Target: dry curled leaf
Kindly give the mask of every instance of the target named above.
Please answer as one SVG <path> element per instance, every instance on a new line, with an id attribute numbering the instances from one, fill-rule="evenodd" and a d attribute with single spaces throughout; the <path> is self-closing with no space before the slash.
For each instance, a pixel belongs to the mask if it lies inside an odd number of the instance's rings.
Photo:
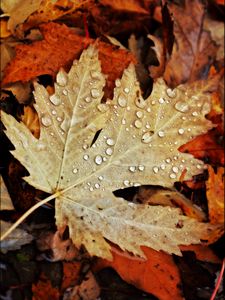
<path id="1" fill-rule="evenodd" d="M 171 56 L 166 65 L 164 76 L 164 78 L 169 86 L 175 87 L 179 84 L 186 82 L 193 82 L 196 80 L 206 78 L 210 65 L 216 57 L 217 49 L 217 45 L 212 39 L 209 32 L 204 30 L 202 26 L 205 10 L 204 4 L 199 0 L 194 0 L 188 1 L 186 0 L 184 5 L 169 4 L 169 10 L 172 15 L 174 23 L 174 31 L 175 39 Z"/>
<path id="2" fill-rule="evenodd" d="M 182 215 L 180 209 L 130 203 L 121 198 L 115 197 L 112 192 L 118 189 L 144 184 L 159 185 L 170 188 L 186 168 L 185 179 L 189 179 L 203 171 L 204 164 L 189 154 L 179 152 L 178 148 L 196 135 L 206 132 L 213 125 L 204 117 L 210 110 L 210 98 L 211 82 L 200 82 L 190 85 L 182 85 L 173 90 L 169 89 L 161 78 L 154 85 L 152 93 L 147 100 L 142 99 L 133 64 L 125 70 L 121 80 L 117 79 L 113 99 L 105 104 L 101 103 L 105 79 L 102 74 L 96 48 L 91 46 L 81 54 L 80 61 L 75 61 L 69 73 L 60 70 L 56 77 L 55 92 L 51 97 L 44 87 L 36 83 L 34 94 L 36 102 L 35 106 L 40 120 L 40 138 L 36 139 L 25 125 L 16 121 L 13 117 L 3 113 L 2 120 L 6 128 L 6 134 L 15 146 L 13 154 L 26 168 L 31 176 L 23 178 L 33 186 L 52 195 L 48 199 L 56 198 L 56 221 L 59 228 L 68 224 L 71 238 L 76 247 L 85 246 L 89 254 L 111 259 L 110 246 L 106 239 L 137 255 L 144 256 L 140 246 L 144 245 L 159 250 L 180 255 L 179 244 L 199 243 L 202 236 L 206 237 L 212 228 L 208 225 Z"/>
<path id="3" fill-rule="evenodd" d="M 209 178 L 207 182 L 206 181 L 207 195 L 208 205 L 210 222 L 213 224 L 224 224 L 224 169 L 223 167 L 219 167 L 215 173 L 213 169 L 210 165 L 208 166 Z"/>

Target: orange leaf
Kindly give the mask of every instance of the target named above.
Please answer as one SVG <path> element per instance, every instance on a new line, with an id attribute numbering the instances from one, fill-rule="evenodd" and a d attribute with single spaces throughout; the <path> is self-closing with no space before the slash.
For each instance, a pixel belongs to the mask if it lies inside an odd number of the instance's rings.
<path id="1" fill-rule="evenodd" d="M 42 299 L 49 300 L 53 300 L 51 299 L 58 300 L 60 295 L 60 294 L 58 289 L 53 287 L 51 284 L 50 280 L 48 280 L 44 274 L 41 274 L 41 275 L 38 282 L 37 283 L 32 285 L 32 289 L 33 295 L 32 300 L 44 300 Z"/>
<path id="2" fill-rule="evenodd" d="M 65 262 L 64 260 L 63 265 L 63 280 L 61 290 L 64 291 L 69 287 L 71 286 L 75 286 L 78 282 L 80 272 L 81 268 L 81 262 Z"/>
<path id="3" fill-rule="evenodd" d="M 180 246 L 181 251 L 192 251 L 195 253 L 196 257 L 197 260 L 209 262 L 213 263 L 217 263 L 217 264 L 221 263 L 221 261 L 210 248 L 204 245 L 198 244 L 196 245 Z"/>
<path id="4" fill-rule="evenodd" d="M 87 47 L 89 44 L 94 42 L 94 39 L 85 38 L 75 34 L 68 26 L 50 22 L 40 26 L 44 39 L 40 41 L 37 41 L 29 45 L 19 45 L 16 48 L 16 55 L 15 57 L 4 70 L 5 76 L 3 80 L 4 84 L 17 81 L 28 81 L 31 79 L 44 74 L 55 76 L 61 66 L 67 70 L 71 65 L 74 59 L 78 58 L 83 49 Z M 117 49 L 117 47 L 100 41 L 97 46 L 99 50 L 99 57 L 101 62 L 103 74 L 108 74 L 106 86 L 106 96 L 110 97 L 112 94 L 115 79 L 121 77 L 123 70 L 132 62 L 136 61 L 133 55 L 125 50 L 121 49 Z"/>
<path id="5" fill-rule="evenodd" d="M 138 259 L 112 247 L 113 261 L 99 260 L 98 264 L 95 269 L 101 269 L 107 267 L 111 267 L 115 269 L 122 278 L 124 280 L 129 283 L 134 285 L 138 288 L 149 293 L 153 294 L 161 300 L 169 300 L 174 299 L 178 300 L 183 299 L 181 291 L 179 287 L 181 283 L 179 272 L 177 267 L 173 260 L 172 256 L 163 252 L 159 252 L 147 247 L 141 247 L 147 258 L 147 260 Z"/>
<path id="6" fill-rule="evenodd" d="M 210 222 L 213 224 L 223 224 L 224 222 L 224 168 L 220 166 L 217 170 L 217 173 L 215 173 L 212 167 L 208 165 L 209 178 L 207 182 L 206 181 L 207 195 Z"/>
<path id="7" fill-rule="evenodd" d="M 28 107 L 24 107 L 24 113 L 21 117 L 22 122 L 28 127 L 33 135 L 37 138 L 39 138 L 40 132 L 40 128 L 38 115 L 36 111 L 33 107 L 27 106 Z"/>

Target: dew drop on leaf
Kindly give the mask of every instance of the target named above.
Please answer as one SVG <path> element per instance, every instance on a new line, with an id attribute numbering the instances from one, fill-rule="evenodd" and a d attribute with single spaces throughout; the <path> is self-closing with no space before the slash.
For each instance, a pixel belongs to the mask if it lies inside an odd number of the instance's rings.
<path id="1" fill-rule="evenodd" d="M 125 89 L 124 87 L 124 91 L 127 95 L 128 94 L 130 90 L 128 90 L 130 89 L 126 87 Z"/>
<path id="2" fill-rule="evenodd" d="M 94 79 L 99 79 L 101 77 L 101 73 L 97 71 L 93 71 L 93 70 L 89 73 L 91 73 L 91 77 Z"/>
<path id="3" fill-rule="evenodd" d="M 102 161 L 103 161 L 102 156 L 98 155 L 95 157 L 95 162 L 97 165 L 101 165 Z"/>
<path id="4" fill-rule="evenodd" d="M 145 143 L 149 143 L 150 142 L 152 137 L 152 133 L 151 132 L 147 132 L 143 134 L 142 137 L 142 142 Z"/>
<path id="5" fill-rule="evenodd" d="M 171 179 L 175 179 L 176 178 L 176 174 L 174 173 L 172 173 L 169 175 Z"/>
<path id="6" fill-rule="evenodd" d="M 198 116 L 198 112 L 195 111 L 191 114 L 194 116 Z"/>
<path id="7" fill-rule="evenodd" d="M 107 155 L 111 156 L 113 152 L 113 149 L 111 148 L 107 148 L 105 152 Z"/>
<path id="8" fill-rule="evenodd" d="M 103 176 L 99 176 L 98 178 L 101 182 L 103 180 Z"/>
<path id="9" fill-rule="evenodd" d="M 136 168 L 135 166 L 130 166 L 129 169 L 129 171 L 134 172 L 135 172 Z"/>
<path id="10" fill-rule="evenodd" d="M 120 87 L 121 86 L 121 82 L 120 79 L 116 79 L 115 84 L 116 87 Z"/>
<path id="11" fill-rule="evenodd" d="M 91 96 L 94 98 L 98 98 L 100 95 L 100 93 L 98 89 L 91 89 Z"/>
<path id="12" fill-rule="evenodd" d="M 179 169 L 178 171 L 178 167 L 174 166 L 172 169 L 174 173 L 178 173 Z"/>
<path id="13" fill-rule="evenodd" d="M 46 127 L 48 127 L 52 125 L 52 121 L 50 117 L 46 115 L 45 115 L 41 117 L 41 123 Z"/>
<path id="14" fill-rule="evenodd" d="M 118 98 L 118 102 L 119 106 L 124 107 L 126 107 L 127 103 L 127 100 L 124 95 L 123 97 L 123 94 L 120 94 Z"/>
<path id="15" fill-rule="evenodd" d="M 139 165 L 138 168 L 139 171 L 144 171 L 145 167 L 144 165 Z"/>
<path id="16" fill-rule="evenodd" d="M 108 144 L 106 145 L 113 146 L 115 144 L 114 140 L 110 138 L 108 138 L 106 142 Z"/>
<path id="17" fill-rule="evenodd" d="M 58 96 L 54 94 L 55 95 L 51 95 L 49 98 L 49 99 L 53 105 L 57 106 L 61 104 L 61 100 Z"/>
<path id="18" fill-rule="evenodd" d="M 67 75 L 63 72 L 59 72 L 56 77 L 56 79 L 57 83 L 61 86 L 65 86 L 67 83 L 68 79 Z"/>
<path id="19" fill-rule="evenodd" d="M 136 115 L 138 118 L 142 118 L 143 116 L 143 112 L 142 111 L 138 111 L 137 110 Z"/>
<path id="20" fill-rule="evenodd" d="M 160 104 L 163 104 L 165 101 L 162 97 L 158 100 Z"/>
<path id="21" fill-rule="evenodd" d="M 101 188 L 100 187 L 100 186 L 97 182 L 95 185 L 96 190 L 97 189 Z"/>
<path id="22" fill-rule="evenodd" d="M 91 97 L 87 96 L 87 98 L 86 96 L 84 100 L 86 101 L 84 102 L 90 103 L 92 101 Z"/>
<path id="23" fill-rule="evenodd" d="M 86 162 L 89 158 L 89 157 L 86 153 L 83 157 L 83 158 Z"/>
<path id="24" fill-rule="evenodd" d="M 78 170 L 77 168 L 74 168 L 72 172 L 75 174 L 79 171 Z"/>
<path id="25" fill-rule="evenodd" d="M 159 131 L 158 134 L 159 137 L 164 137 L 165 135 L 164 131 Z"/>
<path id="26" fill-rule="evenodd" d="M 124 180 L 124 182 L 123 182 L 125 186 L 129 186 L 130 183 L 129 180 Z"/>
<path id="27" fill-rule="evenodd" d="M 142 126 L 142 122 L 139 120 L 135 120 L 134 124 L 136 128 L 141 128 Z"/>
<path id="28" fill-rule="evenodd" d="M 179 130 L 178 128 L 178 132 L 180 135 L 184 134 L 184 130 L 185 129 L 181 128 Z"/>
<path id="29" fill-rule="evenodd" d="M 167 95 L 171 98 L 175 98 L 176 96 L 176 91 L 171 89 L 172 88 L 168 88 L 166 91 Z"/>
<path id="30" fill-rule="evenodd" d="M 154 173 L 158 173 L 159 169 L 156 165 L 154 168 L 153 166 L 153 171 Z"/>
<path id="31" fill-rule="evenodd" d="M 180 112 L 184 113 L 189 111 L 189 106 L 186 102 L 178 101 L 175 105 L 175 109 Z"/>

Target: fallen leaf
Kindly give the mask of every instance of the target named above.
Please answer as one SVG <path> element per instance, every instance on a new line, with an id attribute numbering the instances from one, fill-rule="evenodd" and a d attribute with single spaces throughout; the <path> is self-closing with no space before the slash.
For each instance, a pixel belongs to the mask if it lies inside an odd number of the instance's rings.
<path id="1" fill-rule="evenodd" d="M 131 284 L 144 291 L 152 294 L 157 297 L 161 300 L 165 300 L 176 299 L 176 300 L 183 299 L 181 288 L 181 281 L 178 268 L 177 267 L 173 260 L 173 257 L 167 254 L 160 251 L 159 252 L 152 249 L 146 247 L 142 247 L 143 252 L 144 252 L 147 259 L 145 260 L 136 259 L 130 255 L 112 247 L 113 261 L 102 260 L 98 260 L 97 264 L 94 269 L 96 271 L 107 267 L 111 267 L 116 270 L 123 280 Z"/>
<path id="2" fill-rule="evenodd" d="M 0 176 L 0 180 L 1 188 L 0 186 L 1 196 L 1 210 L 14 210 L 14 206 L 13 205 L 9 194 L 6 186 L 5 185 L 4 181 L 2 177 L 3 176 Z"/>
<path id="3" fill-rule="evenodd" d="M 108 6 L 114 9 L 114 10 L 130 12 L 137 13 L 146 14 L 150 13 L 141 5 L 141 1 L 137 0 L 131 0 L 128 2 L 121 0 L 101 0 L 101 5 Z"/>
<path id="4" fill-rule="evenodd" d="M 148 37 L 148 38 L 154 42 L 154 46 L 150 47 L 155 51 L 159 64 L 158 66 L 149 66 L 149 68 L 150 76 L 154 79 L 156 79 L 162 76 L 163 76 L 164 71 L 165 67 L 165 58 L 163 46 L 162 41 L 158 38 L 154 36 L 149 34 Z"/>
<path id="5" fill-rule="evenodd" d="M 51 281 L 42 273 L 37 283 L 36 284 L 32 284 L 32 291 L 33 295 L 32 296 L 32 300 L 44 300 L 42 299 L 49 300 L 59 300 L 60 298 L 60 293 L 58 288 L 52 286 Z"/>
<path id="6" fill-rule="evenodd" d="M 63 261 L 63 278 L 62 282 L 61 291 L 64 292 L 67 288 L 72 287 L 73 287 L 77 284 L 80 277 L 81 263 L 82 262 L 77 261 L 67 262 Z"/>
<path id="7" fill-rule="evenodd" d="M 184 214 L 199 221 L 205 221 L 206 217 L 205 213 L 201 210 L 201 208 L 195 205 L 187 198 L 182 194 L 177 191 L 173 191 L 169 190 L 153 188 L 140 187 L 140 188 L 137 194 L 135 195 L 134 200 L 135 202 L 153 205 L 159 205 L 173 207 L 178 207 L 182 210 Z"/>
<path id="8" fill-rule="evenodd" d="M 214 224 L 224 224 L 224 169 L 225 168 L 221 167 L 218 168 L 216 174 L 213 169 L 209 164 L 208 166 L 209 178 L 207 182 L 206 181 L 208 207 L 209 211 L 209 218 L 211 223 Z"/>
<path id="9" fill-rule="evenodd" d="M 27 127 L 36 138 L 39 138 L 40 134 L 40 128 L 39 119 L 36 111 L 33 107 L 29 106 L 25 106 L 24 108 L 24 112 L 22 116 L 21 115 L 21 120 Z"/>
<path id="10" fill-rule="evenodd" d="M 43 232 L 37 241 L 37 246 L 39 250 L 43 252 L 44 251 L 51 250 L 51 257 L 46 257 L 44 254 L 43 256 L 52 262 L 62 260 L 71 260 L 78 256 L 78 251 L 75 247 L 72 242 L 69 238 L 65 240 L 62 237 L 62 232 L 60 231 L 56 231 L 55 233 L 49 232 Z"/>
<path id="11" fill-rule="evenodd" d="M 193 82 L 196 80 L 206 78 L 210 66 L 216 57 L 217 47 L 215 43 L 212 39 L 209 32 L 202 29 L 202 24 L 204 19 L 205 7 L 200 0 L 194 0 L 188 1 L 186 0 L 184 6 L 170 3 L 168 6 L 174 22 L 174 31 L 175 39 L 171 56 L 166 65 L 164 76 L 165 80 L 169 86 L 174 87 L 182 83 L 189 82 Z"/>
<path id="12" fill-rule="evenodd" d="M 51 75 L 55 77 L 60 67 L 69 68 L 69 67 L 74 59 L 79 57 L 81 51 L 95 41 L 93 40 L 76 35 L 68 26 L 54 23 L 49 23 L 39 26 L 45 39 L 33 43 L 29 45 L 19 45 L 16 49 L 16 55 L 15 57 L 4 70 L 5 78 L 4 76 L 3 83 L 5 84 L 17 81 L 26 82 L 38 76 L 45 74 Z M 99 57 L 101 61 L 103 73 L 107 75 L 107 80 L 106 89 L 108 92 L 106 96 L 107 97 L 111 96 L 114 86 L 114 82 L 116 78 L 121 77 L 123 70 L 128 66 L 130 62 L 135 62 L 134 56 L 130 53 L 122 49 L 117 49 L 117 47 L 101 42 L 99 42 L 97 46 L 99 50 Z"/>
<path id="13" fill-rule="evenodd" d="M 0 20 L 0 33 L 1 39 L 4 38 L 6 38 L 10 36 L 11 34 L 11 33 L 7 28 L 8 18 L 3 18 L 3 16 Z"/>
<path id="14" fill-rule="evenodd" d="M 27 18 L 30 15 L 39 8 L 40 4 L 42 0 L 11 0 L 13 1 L 2 0 L 1 3 L 1 8 L 5 14 L 9 15 L 10 17 L 8 23 L 8 29 L 13 33 L 17 25 L 23 23 Z"/>
<path id="15" fill-rule="evenodd" d="M 0 242 L 0 248 L 2 253 L 5 253 L 9 251 L 20 249 L 22 245 L 28 244 L 33 240 L 33 236 L 25 231 L 25 230 L 18 228 L 17 228 L 3 241 Z M 12 224 L 11 223 L 0 220 L 0 234 L 1 236 L 10 228 Z"/>
<path id="16" fill-rule="evenodd" d="M 219 259 L 217 255 L 207 246 L 203 245 L 190 245 L 186 246 L 180 246 L 181 251 L 190 251 L 194 252 L 197 260 L 209 262 L 217 264 L 221 263 L 221 259 Z"/>
<path id="17" fill-rule="evenodd" d="M 42 23 L 44 23 L 56 20 L 62 17 L 72 13 L 81 7 L 85 4 L 89 4 L 92 0 L 58 0 L 54 1 L 48 0 L 42 0 L 38 9 L 33 13 L 29 16 L 25 23 L 22 24 L 23 30 L 24 31 L 34 27 Z"/>
<path id="18" fill-rule="evenodd" d="M 31 96 L 31 85 L 29 82 L 25 83 L 18 82 L 14 82 L 14 83 L 9 84 L 6 86 L 2 87 L 3 92 L 4 91 L 8 91 L 12 92 L 12 93 L 15 97 L 19 103 L 23 104 L 28 102 L 28 101 Z"/>
<path id="19" fill-rule="evenodd" d="M 186 168 L 185 179 L 189 179 L 203 171 L 205 164 L 188 154 L 179 152 L 178 148 L 193 137 L 210 129 L 213 124 L 204 117 L 210 110 L 210 93 L 212 82 L 200 82 L 190 85 L 181 85 L 171 92 L 162 79 L 155 82 L 152 93 L 147 100 L 142 99 L 133 64 L 126 69 L 121 80 L 117 80 L 113 99 L 105 104 L 101 103 L 105 80 L 101 70 L 96 49 L 91 45 L 81 56 L 79 61 L 75 61 L 69 73 L 60 70 L 56 77 L 55 92 L 51 97 L 44 87 L 36 82 L 34 94 L 41 127 L 40 138 L 36 139 L 25 125 L 16 121 L 12 116 L 2 113 L 2 121 L 6 129 L 6 134 L 17 149 L 11 153 L 26 167 L 30 175 L 24 178 L 28 183 L 52 195 L 44 201 L 56 198 L 56 221 L 58 227 L 69 226 L 70 235 L 76 247 L 85 246 L 89 254 L 111 259 L 110 246 L 104 238 L 137 255 L 144 256 L 140 246 L 144 245 L 159 250 L 180 255 L 179 244 L 199 243 L 202 236 L 206 236 L 213 229 L 208 225 L 182 215 L 179 209 L 130 203 L 121 198 L 115 197 L 112 192 L 118 189 L 147 184 L 172 187 Z M 96 133 L 101 131 L 96 138 Z"/>
<path id="20" fill-rule="evenodd" d="M 63 299 L 66 300 L 97 300 L 100 294 L 100 289 L 96 280 L 93 274 L 89 271 L 80 285 L 76 286 L 68 291 L 64 295 Z"/>

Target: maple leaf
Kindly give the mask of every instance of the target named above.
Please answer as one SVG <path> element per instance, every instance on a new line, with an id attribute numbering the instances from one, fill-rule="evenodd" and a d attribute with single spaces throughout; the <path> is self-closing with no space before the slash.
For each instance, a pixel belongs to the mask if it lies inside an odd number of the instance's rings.
<path id="1" fill-rule="evenodd" d="M 168 89 L 163 80 L 159 79 L 154 85 L 151 96 L 145 101 L 141 96 L 140 88 L 132 64 L 125 70 L 121 80 L 117 79 L 113 100 L 105 104 L 101 103 L 105 81 L 98 59 L 97 50 L 91 45 L 73 65 L 68 74 L 62 70 L 57 74 L 54 94 L 50 96 L 44 87 L 36 83 L 34 94 L 36 102 L 35 106 L 40 120 L 40 138 L 36 139 L 25 125 L 16 121 L 13 117 L 3 113 L 2 120 L 6 128 L 6 133 L 15 146 L 13 154 L 26 168 L 31 175 L 24 179 L 36 188 L 51 194 L 45 201 L 56 198 L 56 221 L 59 228 L 68 224 L 71 238 L 77 247 L 84 245 L 90 254 L 111 259 L 110 246 L 106 239 L 137 255 L 144 256 L 140 246 L 142 245 L 180 255 L 179 244 L 199 243 L 201 237 L 207 235 L 208 225 L 182 215 L 180 209 L 136 204 L 114 197 L 112 192 L 118 189 L 144 184 L 159 185 L 170 188 L 186 169 L 185 180 L 203 171 L 204 164 L 189 154 L 179 152 L 178 148 L 196 135 L 203 133 L 212 127 L 211 122 L 205 119 L 205 115 L 210 109 L 209 83 L 178 86 L 175 90 Z"/>
<path id="2" fill-rule="evenodd" d="M 193 82 L 196 80 L 205 78 L 207 76 L 208 66 L 212 63 L 216 56 L 217 50 L 217 45 L 212 39 L 210 33 L 207 31 L 203 30 L 203 24 L 205 9 L 204 5 L 198 0 L 193 0 L 191 1 L 185 1 L 185 6 L 180 6 L 173 4 L 169 4 L 169 10 L 172 15 L 174 23 L 174 32 L 175 40 L 171 56 L 165 68 L 164 78 L 168 85 L 174 87 L 182 83 L 189 82 Z"/>

